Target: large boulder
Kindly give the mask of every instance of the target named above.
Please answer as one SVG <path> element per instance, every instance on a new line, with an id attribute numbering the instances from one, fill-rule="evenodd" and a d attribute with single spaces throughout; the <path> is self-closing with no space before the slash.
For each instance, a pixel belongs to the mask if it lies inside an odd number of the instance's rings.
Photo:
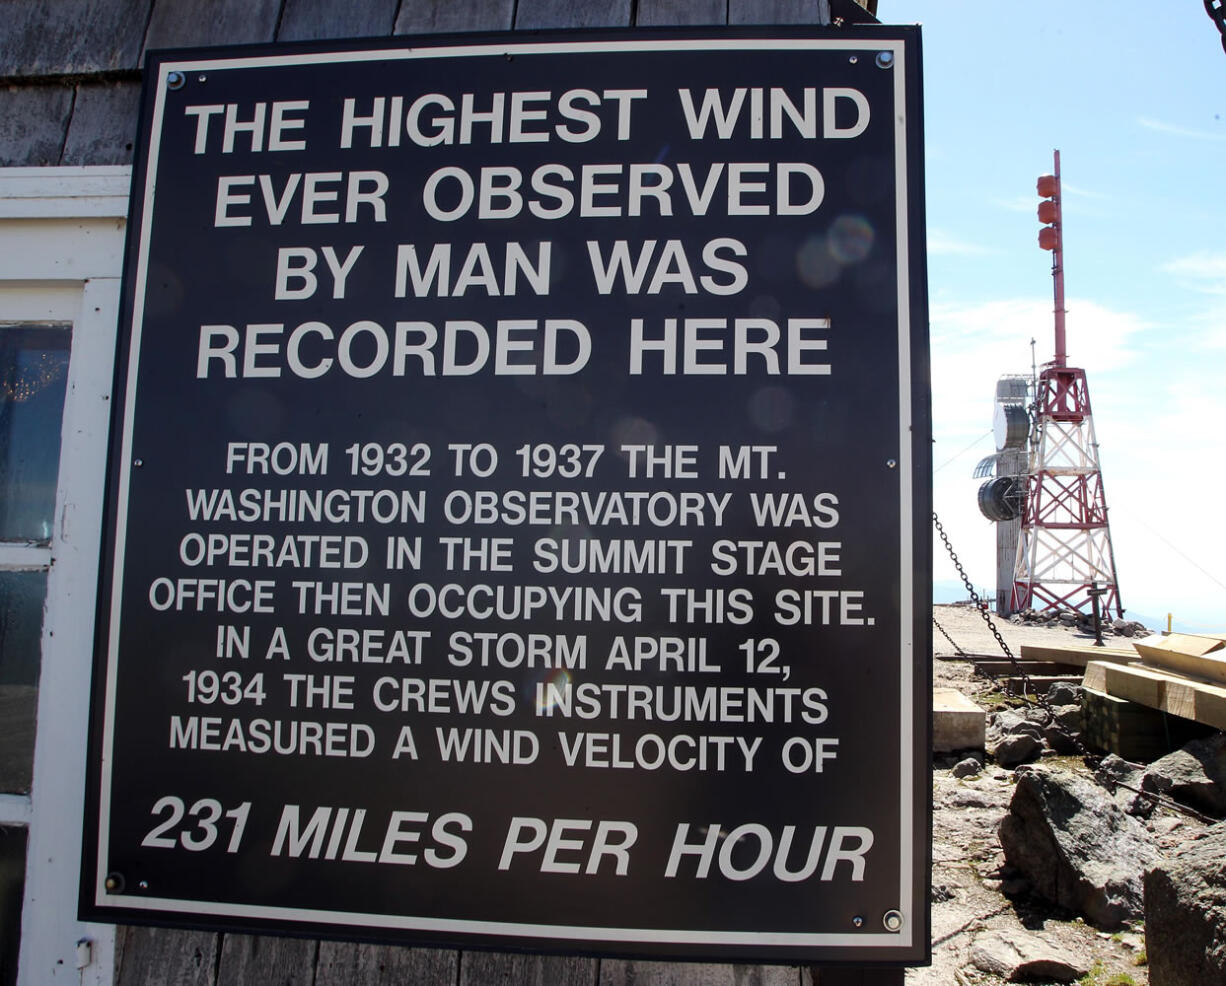
<path id="1" fill-rule="evenodd" d="M 1009 811 L 999 825 L 999 837 L 1008 863 L 1029 878 L 1033 891 L 1057 905 L 1079 913 L 1101 929 L 1112 930 L 1142 914 L 1142 872 L 1157 861 L 1157 852 L 1144 826 L 1122 810 L 1105 790 L 1088 780 L 1066 772 L 1037 767 L 1021 768 Z"/>
<path id="2" fill-rule="evenodd" d="M 1219 824 L 1207 830 L 1202 838 L 1186 845 L 1168 859 L 1146 872 L 1144 879 L 1146 949 L 1150 986 L 1187 986 L 1191 984 L 1226 983 L 1226 824 Z"/>
<path id="3" fill-rule="evenodd" d="M 1142 784 L 1143 789 L 1161 794 L 1189 807 L 1219 819 L 1226 817 L 1226 734 L 1219 733 L 1206 738 L 1191 741 L 1180 749 L 1153 762 L 1146 771 Z"/>

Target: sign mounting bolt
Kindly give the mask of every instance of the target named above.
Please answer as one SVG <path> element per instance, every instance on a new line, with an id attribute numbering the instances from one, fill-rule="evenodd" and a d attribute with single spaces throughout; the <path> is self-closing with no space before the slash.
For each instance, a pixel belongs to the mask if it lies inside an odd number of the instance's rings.
<path id="1" fill-rule="evenodd" d="M 864 918 L 859 915 L 855 915 L 852 919 L 852 923 L 854 927 L 859 928 L 864 925 Z"/>
<path id="2" fill-rule="evenodd" d="M 104 882 L 104 887 L 108 893 L 119 894 L 123 893 L 125 886 L 125 881 L 123 875 L 117 872 L 112 872 L 107 875 Z"/>
<path id="3" fill-rule="evenodd" d="M 171 90 L 176 90 L 180 89 L 185 85 L 186 79 L 184 73 L 177 71 L 173 71 L 167 74 L 167 87 Z"/>
<path id="4" fill-rule="evenodd" d="M 887 460 L 886 464 L 888 468 L 893 469 L 897 467 L 897 460 L 892 458 Z"/>
<path id="5" fill-rule="evenodd" d="M 893 52 L 887 50 L 878 52 L 875 59 L 875 63 L 879 68 L 886 69 L 890 68 L 894 63 L 895 57 Z"/>
<path id="6" fill-rule="evenodd" d="M 903 926 L 904 920 L 902 913 L 895 908 L 886 912 L 883 916 L 883 924 L 887 931 L 893 932 L 897 932 L 901 930 Z"/>
<path id="7" fill-rule="evenodd" d="M 143 459 L 139 458 L 135 458 L 133 461 L 133 466 L 136 468 L 141 468 L 143 465 Z"/>

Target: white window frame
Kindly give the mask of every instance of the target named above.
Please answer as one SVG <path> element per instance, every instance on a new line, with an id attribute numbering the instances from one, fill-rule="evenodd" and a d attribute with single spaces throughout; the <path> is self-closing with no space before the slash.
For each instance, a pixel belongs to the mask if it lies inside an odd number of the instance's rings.
<path id="1" fill-rule="evenodd" d="M 86 772 L 89 698 L 107 447 L 124 238 L 131 174 L 129 166 L 104 167 L 0 168 L 0 319 L 4 321 L 71 323 L 72 333 L 53 533 L 49 547 L 0 544 L 0 570 L 47 570 L 32 789 L 30 796 L 0 795 L 0 823 L 29 827 L 17 986 L 63 983 L 111 986 L 114 968 L 115 928 L 76 920 Z"/>

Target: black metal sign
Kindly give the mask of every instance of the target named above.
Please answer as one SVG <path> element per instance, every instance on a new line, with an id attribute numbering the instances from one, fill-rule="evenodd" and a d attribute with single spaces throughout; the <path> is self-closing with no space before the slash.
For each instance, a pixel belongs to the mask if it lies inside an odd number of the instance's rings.
<path id="1" fill-rule="evenodd" d="M 82 907 L 89 917 L 379 937 L 393 940 L 663 956 L 913 963 L 927 955 L 928 421 L 918 31 L 870 30 L 491 36 L 384 44 L 170 52 L 151 58 L 134 197 L 95 686 L 95 765 Z"/>

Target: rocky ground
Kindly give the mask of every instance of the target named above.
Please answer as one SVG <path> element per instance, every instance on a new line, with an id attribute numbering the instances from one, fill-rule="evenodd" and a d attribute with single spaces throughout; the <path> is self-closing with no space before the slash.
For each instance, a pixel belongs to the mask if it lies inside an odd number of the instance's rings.
<path id="1" fill-rule="evenodd" d="M 1000 974 L 985 971 L 993 967 L 992 954 L 1007 953 L 1019 944 L 1041 949 L 1047 945 L 1077 970 L 1072 979 L 1088 986 L 1148 986 L 1144 934 L 1139 922 L 1110 933 L 1097 930 L 1073 913 L 1063 912 L 1030 893 L 1028 883 L 1006 866 L 997 828 L 1008 811 L 1018 774 L 988 761 L 980 773 L 958 778 L 953 769 L 964 756 L 938 756 L 933 765 L 934 835 L 932 883 L 933 957 L 932 967 L 908 970 L 906 981 L 911 986 L 965 986 L 1005 982 Z M 991 712 L 1001 699 L 997 683 L 976 674 L 970 661 L 952 659 L 956 649 L 934 628 L 934 685 L 956 688 Z M 969 606 L 936 606 L 935 618 L 964 652 L 997 654 L 1001 650 L 979 614 Z M 1204 826 L 1185 815 L 1159 807 L 1145 823 L 1161 852 L 1168 852 L 1194 838 Z M 1092 643 L 1092 637 L 1067 627 L 1019 626 L 1000 620 L 997 625 L 1016 657 L 1022 643 Z M 1043 767 L 1075 773 L 1092 781 L 1093 771 L 1082 756 L 1043 756 Z M 1040 982 L 1070 981 L 1066 970 L 1053 978 L 1032 980 Z M 1120 638 L 1107 643 L 1118 647 L 1128 643 Z"/>

